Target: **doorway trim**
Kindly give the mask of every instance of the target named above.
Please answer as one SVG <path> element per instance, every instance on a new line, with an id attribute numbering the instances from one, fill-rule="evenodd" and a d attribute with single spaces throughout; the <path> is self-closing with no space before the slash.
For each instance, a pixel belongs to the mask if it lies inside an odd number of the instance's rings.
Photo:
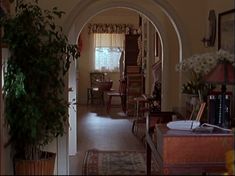
<path id="1" fill-rule="evenodd" d="M 145 0 L 145 3 L 141 0 L 103 0 L 96 1 L 92 0 L 87 0 L 85 1 L 79 1 L 70 12 L 64 22 L 63 27 L 64 31 L 67 35 L 70 43 L 75 44 L 83 28 L 91 18 L 95 16 L 99 13 L 113 8 L 125 8 L 136 11 L 138 13 L 140 13 L 147 17 L 152 23 L 159 34 L 162 46 L 163 46 L 162 51 L 164 59 L 163 58 L 162 75 L 162 80 L 164 80 L 162 86 L 162 104 L 163 110 L 169 110 L 167 106 L 168 97 L 171 97 L 169 89 L 170 85 L 169 77 L 168 73 L 170 72 L 168 66 L 170 62 L 170 56 L 169 51 L 170 42 L 166 32 L 167 31 L 161 21 L 156 11 L 163 13 L 168 17 L 169 23 L 175 31 L 176 37 L 175 42 L 178 42 L 179 49 L 177 55 L 174 57 L 178 57 L 180 61 L 191 52 L 186 31 L 184 29 L 181 21 L 179 17 L 173 7 L 165 0 Z M 179 98 L 179 104 L 182 104 L 180 88 L 177 93 Z M 69 73 L 68 80 L 69 80 L 71 75 L 76 74 L 76 71 L 74 71 Z M 179 73 L 179 87 L 182 82 L 181 76 Z M 63 146 L 59 146 L 57 151 L 63 150 Z M 69 117 L 69 118 L 77 119 L 73 117 Z M 68 165 L 67 169 L 70 167 Z M 66 172 L 69 173 L 69 171 Z"/>
<path id="2" fill-rule="evenodd" d="M 145 4 L 140 0 L 131 1 L 129 0 L 103 0 L 95 1 L 91 0 L 87 0 L 78 3 L 70 13 L 65 21 L 64 27 L 64 31 L 69 35 L 75 32 L 78 36 L 75 38 L 70 38 L 70 43 L 76 43 L 79 34 L 90 19 L 99 13 L 106 10 L 113 8 L 120 7 L 125 8 L 136 11 L 137 13 L 141 13 L 145 15 L 153 24 L 155 28 L 158 32 L 160 36 L 163 48 L 163 52 L 164 60 L 163 58 L 162 80 L 169 80 L 169 72 L 168 67 L 170 58 L 169 57 L 169 47 L 170 42 L 167 38 L 166 30 L 159 19 L 158 15 L 155 11 L 160 11 L 164 13 L 169 19 L 171 24 L 175 30 L 177 36 L 179 48 L 179 53 L 178 57 L 180 61 L 191 53 L 190 44 L 189 45 L 187 34 L 183 27 L 181 20 L 172 6 L 165 0 L 145 0 Z M 163 96 L 162 104 L 163 110 L 168 110 L 167 104 L 167 100 L 170 95 L 169 88 L 169 81 L 163 81 L 162 88 L 162 98 Z M 178 104 L 182 104 L 180 88 L 178 91 Z M 182 83 L 182 77 L 179 72 L 179 85 L 183 84 Z"/>

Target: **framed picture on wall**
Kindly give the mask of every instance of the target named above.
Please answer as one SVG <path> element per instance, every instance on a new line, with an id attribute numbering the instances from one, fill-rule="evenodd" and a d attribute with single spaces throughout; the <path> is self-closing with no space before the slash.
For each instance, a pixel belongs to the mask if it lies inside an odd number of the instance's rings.
<path id="1" fill-rule="evenodd" d="M 223 49 L 229 52 L 234 54 L 234 47 L 235 38 L 234 40 L 235 32 L 235 9 L 231 9 L 233 10 L 226 11 L 221 13 L 219 13 L 218 18 L 218 49 Z"/>

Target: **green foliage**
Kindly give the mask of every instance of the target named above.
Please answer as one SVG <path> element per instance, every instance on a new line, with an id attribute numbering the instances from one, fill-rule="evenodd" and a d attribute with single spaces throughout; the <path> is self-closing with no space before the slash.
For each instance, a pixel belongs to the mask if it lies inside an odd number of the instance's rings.
<path id="1" fill-rule="evenodd" d="M 182 85 L 182 93 L 194 95 L 200 96 L 201 99 L 205 101 L 206 101 L 207 96 L 209 92 L 215 88 L 215 85 L 209 83 L 205 83 L 203 80 L 203 76 L 199 74 L 200 75 L 196 74 L 192 71 L 192 73 L 191 80 L 188 81 Z"/>
<path id="2" fill-rule="evenodd" d="M 65 133 L 64 127 L 67 123 L 67 114 L 68 102 L 63 98 L 64 86 L 64 76 L 68 70 L 72 59 L 78 58 L 79 54 L 76 45 L 68 44 L 67 38 L 62 31 L 62 27 L 56 25 L 53 21 L 57 18 L 61 18 L 64 12 L 58 10 L 56 7 L 51 10 L 42 10 L 38 5 L 37 1 L 30 3 L 25 3 L 21 0 L 18 5 L 16 13 L 14 17 L 5 16 L 0 18 L 1 27 L 3 27 L 4 33 L 2 40 L 8 47 L 10 52 L 10 56 L 7 61 L 6 70 L 4 74 L 4 89 L 5 111 L 5 117 L 9 128 L 10 142 L 15 150 L 16 154 L 28 159 L 34 158 L 36 154 L 31 151 L 36 151 L 53 140 L 56 137 Z"/>

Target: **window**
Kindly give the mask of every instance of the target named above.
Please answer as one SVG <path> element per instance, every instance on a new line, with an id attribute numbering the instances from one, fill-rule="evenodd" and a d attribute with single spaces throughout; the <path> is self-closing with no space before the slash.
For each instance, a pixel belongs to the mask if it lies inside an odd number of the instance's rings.
<path id="1" fill-rule="evenodd" d="M 115 71 L 119 71 L 119 64 L 120 58 L 122 55 L 124 41 L 125 35 L 123 34 L 111 34 L 97 33 L 95 34 L 94 35 L 94 41 L 95 57 L 94 66 L 95 70 L 102 71 L 111 72 Z"/>

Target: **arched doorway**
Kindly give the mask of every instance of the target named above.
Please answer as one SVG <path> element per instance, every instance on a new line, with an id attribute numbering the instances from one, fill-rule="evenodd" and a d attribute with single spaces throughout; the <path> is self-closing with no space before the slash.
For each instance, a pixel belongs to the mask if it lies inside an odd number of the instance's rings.
<path id="1" fill-rule="evenodd" d="M 139 0 L 132 2 L 125 0 L 121 0 L 111 1 L 103 0 L 96 2 L 92 2 L 91 0 L 87 0 L 78 4 L 74 9 L 69 15 L 65 25 L 65 32 L 69 34 L 69 39 L 72 43 L 76 43 L 79 34 L 84 26 L 92 17 L 101 12 L 108 9 L 117 7 L 121 7 L 131 9 L 143 14 L 151 21 L 160 35 L 163 48 L 163 71 L 162 75 L 163 83 L 162 87 L 163 91 L 162 94 L 163 100 L 162 105 L 164 110 L 172 107 L 168 104 L 170 97 L 172 97 L 171 93 L 170 88 L 169 73 L 171 68 L 168 66 L 170 65 L 169 61 L 172 60 L 172 56 L 170 56 L 170 52 L 169 48 L 173 41 L 169 40 L 171 36 L 169 38 L 167 31 L 169 26 L 173 31 L 174 29 L 175 41 L 178 49 L 174 50 L 174 54 L 173 59 L 177 61 L 181 61 L 183 57 L 188 55 L 187 51 L 190 51 L 186 36 L 179 19 L 173 8 L 165 0 L 159 1 L 152 1 L 146 0 L 144 4 Z M 174 103 L 181 103 L 180 94 L 180 89 L 176 87 L 177 97 Z M 164 14 L 164 18 L 167 18 L 167 25 L 165 25 L 161 18 Z M 181 82 L 180 76 L 177 81 Z"/>
<path id="2" fill-rule="evenodd" d="M 180 21 L 177 16 L 171 5 L 164 1 L 154 1 L 146 0 L 144 5 L 141 0 L 137 0 L 133 2 L 126 0 L 114 0 L 116 1 L 101 0 L 97 2 L 94 2 L 91 0 L 80 2 L 69 15 L 66 21 L 65 30 L 69 37 L 69 41 L 75 44 L 79 35 L 85 25 L 92 17 L 101 12 L 113 8 L 118 7 L 127 8 L 138 12 L 143 14 L 151 21 L 155 28 L 158 32 L 161 39 L 161 43 L 163 47 L 162 51 L 163 53 L 162 80 L 164 80 L 162 86 L 162 94 L 163 100 L 162 102 L 163 110 L 167 110 L 171 108 L 171 104 L 168 104 L 169 100 L 172 96 L 172 85 L 170 76 L 170 72 L 175 67 L 169 64 L 172 63 L 172 57 L 175 62 L 181 61 L 183 57 L 189 54 L 185 51 L 189 51 L 188 46 L 187 38 L 184 34 Z M 179 86 L 181 82 L 181 78 L 179 77 L 174 81 L 177 81 L 177 85 L 174 85 L 175 89 L 175 93 L 174 96 L 177 97 L 174 103 L 181 103 L 180 95 L 180 91 Z M 69 82 L 69 88 L 71 87 L 70 84 L 75 81 L 74 75 L 76 75 L 76 62 L 73 69 L 71 68 L 69 76 L 69 80 L 74 80 L 71 82 Z M 173 36 L 168 36 L 168 30 L 174 31 L 174 41 L 168 39 Z M 171 53 L 173 52 L 170 49 L 172 45 L 178 45 L 174 51 L 174 57 Z M 163 15 L 167 23 L 166 25 L 161 19 Z M 76 90 L 76 86 L 72 88 Z M 74 121 L 73 124 L 77 124 Z M 166 28 L 169 27 L 170 29 Z"/>

